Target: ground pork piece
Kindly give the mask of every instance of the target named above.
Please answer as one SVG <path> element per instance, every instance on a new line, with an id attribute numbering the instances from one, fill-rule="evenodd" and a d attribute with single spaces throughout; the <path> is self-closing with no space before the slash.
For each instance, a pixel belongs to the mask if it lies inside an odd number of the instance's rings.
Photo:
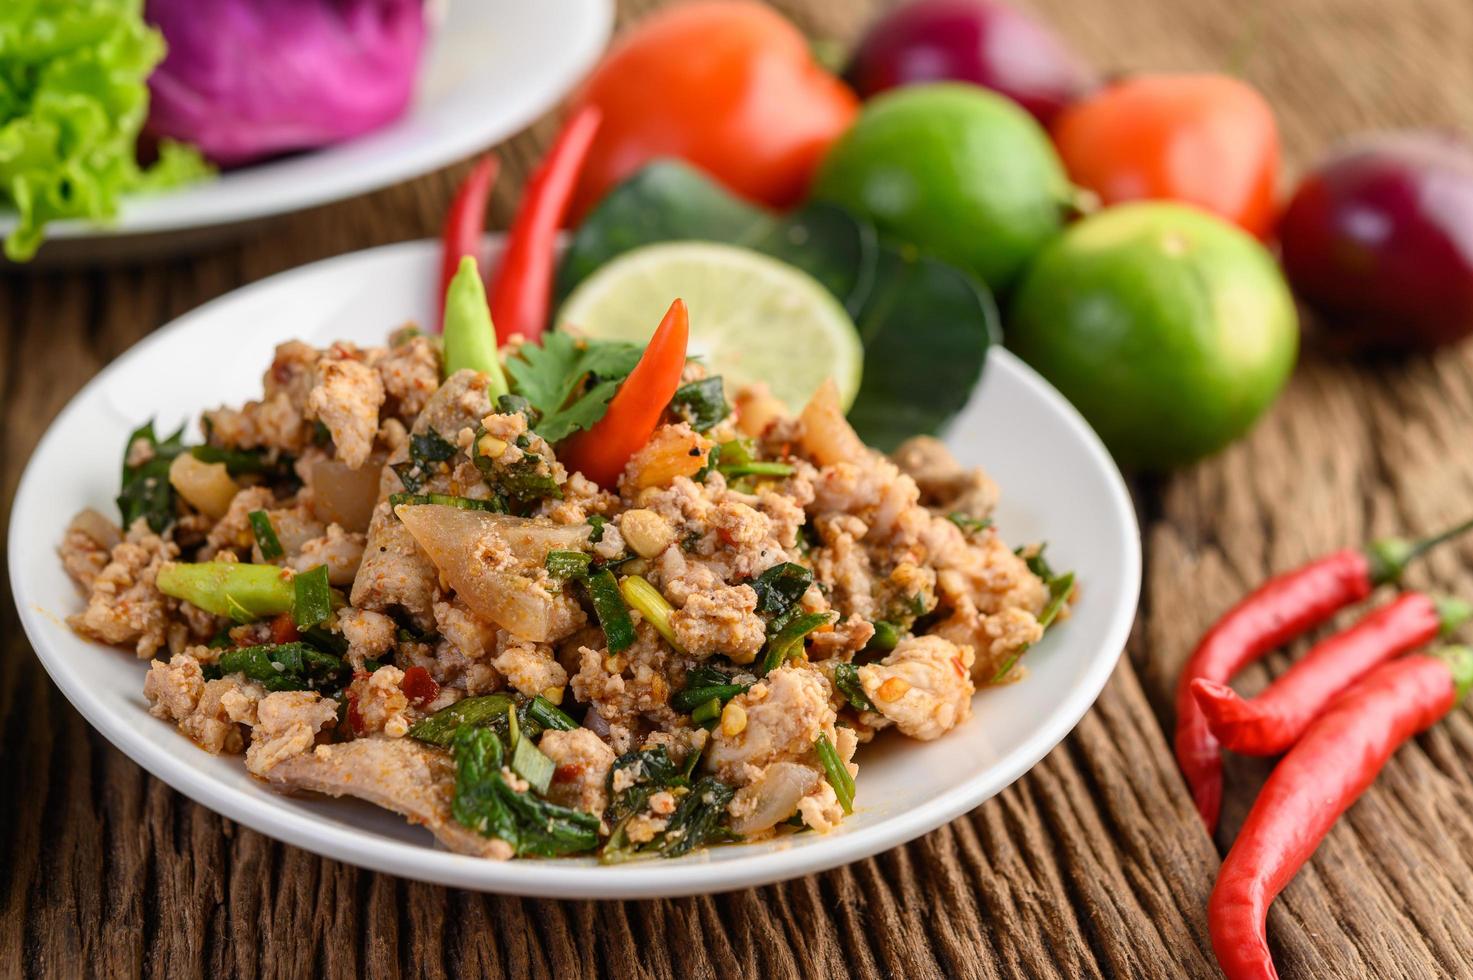
<path id="1" fill-rule="evenodd" d="M 931 562 L 937 570 L 936 587 L 944 606 L 964 597 L 969 598 L 982 613 L 991 613 L 1010 608 L 1022 609 L 1034 614 L 1040 612 L 1048 600 L 1048 590 L 1042 580 L 1028 569 L 1025 559 L 1008 547 L 996 533 L 991 531 L 969 538 L 951 522 L 942 518 L 934 518 L 926 529 L 923 540 Z"/>
<path id="2" fill-rule="evenodd" d="M 244 448 L 277 448 L 297 455 L 310 443 L 311 428 L 305 421 L 306 402 L 314 381 L 314 366 L 320 353 L 301 341 L 290 341 L 277 347 L 273 361 L 263 376 L 263 400 L 247 402 L 241 409 L 221 408 L 203 413 L 211 445 Z"/>
<path id="3" fill-rule="evenodd" d="M 122 540 L 121 529 L 94 509 L 87 508 L 77 514 L 68 526 L 58 551 L 65 570 L 83 589 L 90 590 L 96 578 L 109 563 L 111 552 Z"/>
<path id="4" fill-rule="evenodd" d="M 155 582 L 159 567 L 178 556 L 178 547 L 151 531 L 144 519 L 140 517 L 129 530 L 126 539 L 113 548 L 108 563 L 94 576 L 85 611 L 67 618 L 68 625 L 84 637 L 113 645 L 132 645 L 140 658 L 147 659 L 167 643 L 170 624 L 170 610 L 176 604 L 157 590 Z"/>
<path id="5" fill-rule="evenodd" d="M 393 345 L 372 362 L 378 373 L 386 396 L 386 403 L 389 413 L 410 425 L 440 384 L 440 358 L 429 338 L 424 336 L 416 336 Z"/>
<path id="6" fill-rule="evenodd" d="M 210 560 L 222 552 L 228 551 L 235 552 L 239 558 L 250 550 L 254 542 L 254 536 L 248 515 L 254 511 L 270 509 L 276 502 L 270 489 L 265 487 L 247 487 L 236 493 L 226 512 L 210 530 L 206 538 L 206 543 L 199 556 L 202 560 Z"/>
<path id="7" fill-rule="evenodd" d="M 455 598 L 448 601 L 435 603 L 433 608 L 437 631 L 467 659 L 478 660 L 494 647 L 497 629 L 475 617 L 460 599 Z"/>
<path id="8" fill-rule="evenodd" d="M 287 564 L 297 571 L 306 571 L 319 565 L 327 565 L 329 581 L 333 586 L 345 586 L 353 583 L 362 562 L 366 538 L 364 534 L 346 532 L 338 524 L 329 524 L 324 535 L 310 539 L 302 544 L 299 552 L 291 557 Z"/>
<path id="9" fill-rule="evenodd" d="M 833 741 L 836 715 L 830 703 L 831 688 L 820 671 L 802 665 L 788 665 L 771 672 L 745 692 L 736 696 L 727 706 L 736 705 L 746 722 L 733 732 L 724 722 L 713 731 L 704 760 L 706 768 L 739 787 L 758 780 L 766 766 L 781 761 L 794 762 L 816 768 L 820 767 L 813 746 L 820 734 L 827 734 Z"/>
<path id="10" fill-rule="evenodd" d="M 153 661 L 144 684 L 144 695 L 151 702 L 150 713 L 162 719 L 175 721 L 181 731 L 202 748 L 214 754 L 222 752 L 239 753 L 245 744 L 239 725 L 254 725 L 257 719 L 257 703 L 267 694 L 264 688 L 236 673 L 216 680 L 205 681 L 199 659 L 187 652 L 174 655 L 168 663 Z"/>
<path id="11" fill-rule="evenodd" d="M 919 489 L 921 503 L 943 514 L 959 513 L 976 518 L 986 518 L 992 513 L 999 498 L 999 491 L 995 483 L 979 468 L 966 468 L 959 463 L 941 441 L 931 436 L 915 436 L 905 441 L 892 455 L 900 470 L 913 479 Z"/>
<path id="12" fill-rule="evenodd" d="M 954 643 L 971 645 L 977 652 L 972 674 L 976 684 L 988 684 L 1007 663 L 1042 638 L 1044 630 L 1032 613 L 1019 608 L 1009 608 L 990 615 L 979 612 L 969 599 L 963 597 L 947 618 L 933 627 L 932 634 L 950 640 Z"/>
<path id="13" fill-rule="evenodd" d="M 614 493 L 603 490 L 582 474 L 574 472 L 562 487 L 564 497 L 560 500 L 548 498 L 540 504 L 538 514 L 564 525 L 585 524 L 592 515 L 609 515 L 619 507 L 619 499 Z"/>
<path id="14" fill-rule="evenodd" d="M 353 606 L 380 612 L 405 611 L 419 629 L 430 629 L 434 626 L 433 605 L 438 589 L 438 572 L 403 523 L 394 515 L 385 499 L 377 505 L 369 528 L 363 559 L 353 585 L 350 602 Z M 384 479 L 398 483 L 398 477 L 386 467 Z"/>
<path id="15" fill-rule="evenodd" d="M 614 751 L 594 733 L 585 727 L 569 731 L 550 730 L 544 733 L 538 746 L 552 761 L 556 767 L 547 793 L 548 799 L 557 804 L 578 809 L 601 816 L 608 805 L 607 786 L 609 772 L 615 759 Z"/>
<path id="16" fill-rule="evenodd" d="M 757 594 L 749 585 L 723 587 L 689 595 L 682 607 L 671 614 L 670 621 L 680 646 L 690 655 L 702 658 L 718 653 L 727 655 L 737 664 L 751 663 L 766 641 L 766 623 L 756 614 Z"/>
<path id="17" fill-rule="evenodd" d="M 246 753 L 246 768 L 253 774 L 261 776 L 285 759 L 302 754 L 315 745 L 317 733 L 337 719 L 337 702 L 310 691 L 284 691 L 268 694 L 256 706 L 256 721 L 251 733 L 251 741 Z"/>
<path id="18" fill-rule="evenodd" d="M 860 460 L 840 462 L 820 469 L 814 484 L 814 499 L 808 508 L 811 515 L 842 513 L 859 517 L 864 521 L 873 542 L 887 541 L 898 533 L 915 533 L 917 525 L 927 523 L 933 515 L 919 504 L 919 491 L 914 482 L 886 458 L 872 452 Z"/>
<path id="19" fill-rule="evenodd" d="M 513 638 L 503 630 L 497 633 L 498 650 L 491 662 L 513 688 L 529 697 L 541 694 L 556 702 L 561 701 L 563 689 L 568 682 L 567 672 L 558 662 L 550 645 Z"/>
<path id="20" fill-rule="evenodd" d="M 355 735 L 382 733 L 388 737 L 397 738 L 406 735 L 410 725 L 408 714 L 409 702 L 402 689 L 404 672 L 397 667 L 385 665 L 369 673 L 357 673 L 347 691 L 349 706 L 349 720 Z"/>
<path id="21" fill-rule="evenodd" d="M 829 587 L 829 597 L 834 607 L 846 613 L 866 619 L 874 618 L 876 610 L 874 595 L 874 572 L 869 554 L 861 543 L 869 529 L 859 517 L 841 515 L 824 515 L 814 522 L 823 545 L 812 550 L 810 555 L 815 578 Z"/>
<path id="22" fill-rule="evenodd" d="M 635 642 L 621 654 L 611 655 L 604 649 L 581 644 L 577 649 L 575 662 L 577 669 L 570 682 L 573 693 L 578 700 L 592 705 L 607 728 L 609 742 L 617 753 L 629 751 L 642 731 L 652 726 L 661 730 L 672 731 L 688 725 L 686 718 L 668 707 L 673 675 L 683 679 L 690 661 L 674 659 L 671 650 L 649 623 L 637 621 Z"/>
<path id="23" fill-rule="evenodd" d="M 348 606 L 338 611 L 337 622 L 338 628 L 349 645 L 346 657 L 355 668 L 361 667 L 364 659 L 380 659 L 394 647 L 397 627 L 390 617 L 371 611 Z"/>
<path id="24" fill-rule="evenodd" d="M 453 440 L 462 428 L 475 428 L 481 419 L 494 411 L 487 393 L 488 376 L 469 369 L 463 369 L 448 377 L 426 402 L 424 408 L 414 421 L 412 429 L 414 435 L 424 435 L 433 430 L 447 440 Z"/>
<path id="25" fill-rule="evenodd" d="M 625 837 L 628 843 L 635 845 L 646 843 L 652 840 L 667 828 L 670 816 L 676 809 L 678 802 L 674 794 L 667 790 L 662 790 L 651 795 L 646 803 L 644 811 L 633 816 L 624 825 Z"/>
<path id="26" fill-rule="evenodd" d="M 812 661 L 821 661 L 837 657 L 846 661 L 867 646 L 875 633 L 875 627 L 871 622 L 858 615 L 852 615 L 835 625 L 833 629 L 814 632 L 808 638 L 808 655 Z"/>
<path id="27" fill-rule="evenodd" d="M 959 646 L 939 636 L 906 637 L 880 663 L 858 667 L 858 677 L 866 695 L 879 711 L 906 735 L 919 740 L 933 740 L 969 718 L 971 713 L 973 651 L 970 646 Z"/>
<path id="28" fill-rule="evenodd" d="M 456 766 L 448 753 L 412 739 L 396 739 L 377 736 L 318 746 L 312 751 L 286 758 L 266 772 L 265 777 L 272 787 L 284 792 L 309 791 L 335 796 L 351 795 L 399 813 L 413 823 L 424 825 L 451 851 L 502 860 L 513 857 L 513 849 L 501 840 L 482 836 L 456 822 L 451 813 Z"/>
<path id="29" fill-rule="evenodd" d="M 338 357 L 325 357 L 317 363 L 318 380 L 307 398 L 307 409 L 310 417 L 315 417 L 327 427 L 332 436 L 337 458 L 351 468 L 359 468 L 369 458 L 379 423 L 379 410 L 385 399 L 385 389 L 378 373 L 360 361 L 345 354 Z"/>

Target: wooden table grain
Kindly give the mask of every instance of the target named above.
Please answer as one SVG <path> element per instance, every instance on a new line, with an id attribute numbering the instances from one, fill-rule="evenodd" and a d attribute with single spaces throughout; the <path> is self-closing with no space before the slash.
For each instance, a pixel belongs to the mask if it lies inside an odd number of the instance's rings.
<path id="1" fill-rule="evenodd" d="M 6 600 L 0 619 L 0 976 L 322 976 L 709 977 L 1214 977 L 1203 909 L 1220 856 L 1267 769 L 1262 763 L 1230 762 L 1224 827 L 1214 842 L 1197 821 L 1168 749 L 1171 684 L 1196 635 L 1232 599 L 1272 570 L 1380 533 L 1433 530 L 1473 510 L 1473 347 L 1428 358 L 1381 364 L 1345 363 L 1308 350 L 1285 396 L 1249 438 L 1214 459 L 1170 476 L 1134 482 L 1146 549 L 1144 596 L 1126 659 L 1077 731 L 1016 785 L 953 824 L 866 862 L 776 886 L 710 897 L 635 903 L 570 902 L 489 896 L 413 883 L 319 858 L 231 824 L 149 777 L 92 731 L 45 677 Z M 1334 138 L 1369 127 L 1428 125 L 1473 129 L 1473 3 L 1455 0 L 1032 0 L 1031 5 L 1098 64 L 1111 69 L 1232 69 L 1264 90 L 1277 107 L 1292 168 Z M 1347 815 L 1273 909 L 1269 931 L 1284 977 L 1473 977 L 1473 716 L 1466 709 L 1401 751 L 1373 790 Z M 142 266 L 0 275 L 0 497 L 8 511 L 21 468 L 45 427 L 87 378 L 156 326 L 237 286 L 324 256 L 433 233 L 463 165 L 367 197 L 286 218 L 239 243 Z M 779 5 L 816 38 L 851 39 L 879 4 L 837 0 L 784 0 Z M 501 148 L 506 166 L 492 212 L 504 227 L 517 186 L 555 127 L 545 120 Z M 1473 595 L 1473 546 L 1445 549 L 1412 576 L 1413 584 Z M 1282 653 L 1246 674 L 1252 688 L 1286 666 Z M 629 0 L 620 12 L 625 23 L 659 2 Z"/>

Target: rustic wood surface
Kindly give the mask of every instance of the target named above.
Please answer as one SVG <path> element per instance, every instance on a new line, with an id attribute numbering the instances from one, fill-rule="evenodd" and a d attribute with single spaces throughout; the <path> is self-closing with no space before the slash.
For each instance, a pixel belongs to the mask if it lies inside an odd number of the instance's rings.
<path id="1" fill-rule="evenodd" d="M 576 903 L 487 896 L 417 884 L 327 861 L 233 825 L 153 780 L 94 733 L 45 678 L 7 600 L 0 611 L 0 764 L 8 786 L 0 814 L 0 975 L 420 975 L 688 977 L 781 976 L 1214 977 L 1203 911 L 1219 856 L 1266 770 L 1262 764 L 1231 763 L 1223 832 L 1214 843 L 1197 822 L 1167 747 L 1173 675 L 1199 632 L 1233 598 L 1268 572 L 1378 533 L 1431 530 L 1467 513 L 1473 497 L 1473 348 L 1376 366 L 1335 361 L 1309 351 L 1283 399 L 1248 440 L 1192 470 L 1135 485 L 1146 541 L 1146 584 L 1130 653 L 1080 728 L 1029 775 L 972 814 L 907 846 L 830 873 L 762 889 L 704 898 L 636 903 Z M 1302 163 L 1333 137 L 1368 127 L 1424 123 L 1473 130 L 1473 3 L 1466 0 L 1033 0 L 1032 5 L 1099 64 L 1111 68 L 1232 68 L 1263 89 L 1278 109 L 1291 164 Z M 1473 716 L 1464 711 L 1403 750 L 1274 907 L 1270 931 L 1283 975 L 1296 978 L 1473 976 Z M 242 243 L 136 267 L 0 276 L 1 497 L 7 510 L 23 463 L 48 423 L 87 378 L 157 325 L 246 282 L 325 256 L 433 233 L 462 166 L 358 200 L 288 217 Z M 847 0 L 785 0 L 781 5 L 814 36 L 850 39 L 876 6 Z M 494 224 L 504 226 L 518 182 L 554 128 L 547 120 L 506 145 Z M 1473 546 L 1444 550 L 1412 581 L 1473 595 Z M 1288 663 L 1281 654 L 1245 677 L 1251 690 Z M 626 23 L 658 0 L 630 0 L 621 12 Z"/>

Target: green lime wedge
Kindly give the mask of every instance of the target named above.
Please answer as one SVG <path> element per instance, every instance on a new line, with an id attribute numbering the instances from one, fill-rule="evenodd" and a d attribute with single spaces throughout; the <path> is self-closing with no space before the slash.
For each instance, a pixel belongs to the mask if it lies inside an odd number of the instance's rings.
<path id="1" fill-rule="evenodd" d="M 685 300 L 690 316 L 690 354 L 726 380 L 729 391 L 752 382 L 765 382 L 774 395 L 797 412 L 826 378 L 834 378 L 846 409 L 859 391 L 864 353 L 858 332 L 841 304 L 814 278 L 794 267 L 754 251 L 724 244 L 684 241 L 654 244 L 634 249 L 610 261 L 580 284 L 561 307 L 555 322 L 594 338 L 646 343 L 674 298 Z"/>

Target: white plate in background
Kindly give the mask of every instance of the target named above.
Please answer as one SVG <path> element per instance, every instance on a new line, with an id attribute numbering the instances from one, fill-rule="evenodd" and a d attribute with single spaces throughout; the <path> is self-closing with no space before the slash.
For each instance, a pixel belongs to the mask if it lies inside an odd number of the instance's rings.
<path id="1" fill-rule="evenodd" d="M 128 256 L 138 236 L 150 236 L 147 251 L 156 252 L 171 239 L 183 243 L 221 235 L 221 229 L 352 197 L 433 171 L 500 142 L 524 128 L 556 104 L 589 71 L 610 37 L 614 16 L 612 0 L 450 0 L 428 40 L 414 101 L 403 116 L 382 128 L 343 143 L 222 173 L 218 177 L 157 194 L 129 196 L 122 204 L 118 220 L 108 225 L 73 219 L 48 224 L 40 261 Z M 0 210 L 0 238 L 16 225 L 14 213 Z"/>
<path id="2" fill-rule="evenodd" d="M 856 812 L 831 834 L 799 834 L 770 842 L 720 847 L 675 860 L 652 860 L 605 867 L 590 859 L 490 861 L 441 851 L 428 832 L 368 803 L 311 796 L 282 797 L 248 775 L 239 756 L 210 756 L 165 722 L 149 716 L 142 689 L 146 665 L 129 653 L 84 641 L 63 624 L 83 603 L 57 558 L 55 550 L 72 515 L 87 505 L 113 515 L 120 455 L 128 433 L 151 416 L 167 431 L 211 406 L 255 397 L 276 343 L 298 337 L 320 346 L 339 338 L 376 345 L 404 321 L 430 319 L 439 258 L 436 243 L 417 241 L 346 255 L 272 277 L 215 300 L 144 339 L 90 382 L 51 425 L 26 468 L 15 500 L 9 536 L 9 575 L 24 628 L 51 677 L 91 724 L 128 756 L 176 789 L 221 814 L 289 844 L 372 869 L 450 886 L 543 897 L 644 898 L 713 892 L 767 883 L 833 867 L 900 845 L 976 807 L 1021 776 L 1067 735 L 1098 696 L 1125 645 L 1135 612 L 1141 577 L 1140 540 L 1132 505 L 1119 473 L 1094 433 L 1054 389 L 1005 350 L 993 349 L 979 390 L 946 439 L 963 462 L 984 465 L 1003 490 L 996 523 L 1010 543 L 1046 540 L 1054 566 L 1076 570 L 1082 595 L 1073 613 L 1027 655 L 1030 675 L 1021 683 L 976 694 L 972 720 L 935 742 L 920 743 L 889 734 L 860 749 Z"/>

